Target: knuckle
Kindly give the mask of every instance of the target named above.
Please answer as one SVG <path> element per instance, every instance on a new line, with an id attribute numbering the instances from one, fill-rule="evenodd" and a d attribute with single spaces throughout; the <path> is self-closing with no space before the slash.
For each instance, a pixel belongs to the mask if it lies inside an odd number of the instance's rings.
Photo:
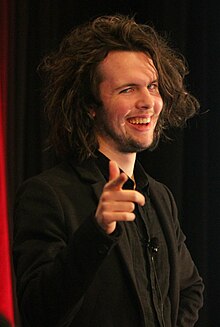
<path id="1" fill-rule="evenodd" d="M 109 199 L 109 192 L 108 191 L 104 191 L 102 194 L 101 198 L 102 202 L 107 202 Z"/>
<path id="2" fill-rule="evenodd" d="M 109 207 L 107 202 L 103 202 L 102 205 L 102 214 L 105 214 L 106 217 L 108 211 L 108 207 Z"/>
<path id="3" fill-rule="evenodd" d="M 103 211 L 102 214 L 102 220 L 105 225 L 109 224 L 111 221 L 111 216 L 110 216 L 108 211 Z"/>
<path id="4" fill-rule="evenodd" d="M 102 219 L 104 222 L 108 222 L 109 220 L 109 212 L 105 209 L 107 208 L 105 208 L 102 213 Z"/>

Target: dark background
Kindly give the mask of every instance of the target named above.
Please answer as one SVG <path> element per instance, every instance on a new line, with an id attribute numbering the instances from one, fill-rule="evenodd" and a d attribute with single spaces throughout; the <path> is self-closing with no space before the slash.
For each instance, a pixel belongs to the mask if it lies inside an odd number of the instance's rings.
<path id="1" fill-rule="evenodd" d="M 218 1 L 195 0 L 189 1 L 178 0 L 154 1 L 145 0 L 125 1 L 121 0 L 113 1 L 98 0 L 94 1 L 78 0 L 40 0 L 36 1 L 14 0 L 11 6 L 11 32 L 10 45 L 11 49 L 9 95 L 8 126 L 8 161 L 9 198 L 10 218 L 12 214 L 12 210 L 16 188 L 25 179 L 36 174 L 54 164 L 54 156 L 45 151 L 45 140 L 47 133 L 47 125 L 44 119 L 42 96 L 42 83 L 36 71 L 37 67 L 44 55 L 57 47 L 64 35 L 75 26 L 101 14 L 111 14 L 118 13 L 122 14 L 135 15 L 138 22 L 143 23 L 148 23 L 154 26 L 158 32 L 165 33 L 169 36 L 171 45 L 186 56 L 190 69 L 190 74 L 187 80 L 190 90 L 199 100 L 201 104 L 201 114 L 191 120 L 183 131 L 170 131 L 173 141 L 166 143 L 161 142 L 156 150 L 151 153 L 145 152 L 141 154 L 140 158 L 145 168 L 152 176 L 168 185 L 174 194 L 179 208 L 181 224 L 187 237 L 187 244 L 203 278 L 206 286 L 205 295 L 205 304 L 200 314 L 200 318 L 197 327 L 219 327 L 220 290 L 219 234 L 220 230 L 219 217 L 220 205 L 220 153 L 219 149 L 220 129 L 220 60 L 220 6 Z"/>

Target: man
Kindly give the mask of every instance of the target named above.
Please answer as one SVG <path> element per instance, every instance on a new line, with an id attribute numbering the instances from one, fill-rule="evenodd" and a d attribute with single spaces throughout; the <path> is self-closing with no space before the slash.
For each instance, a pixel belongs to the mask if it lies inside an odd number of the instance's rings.
<path id="1" fill-rule="evenodd" d="M 183 62 L 149 26 L 135 24 L 135 20 L 120 16 L 108 16 L 99 18 L 72 31 L 63 41 L 58 51 L 45 58 L 42 68 L 47 77 L 46 109 L 51 126 L 50 141 L 56 150 L 64 159 L 61 164 L 25 182 L 18 193 L 15 209 L 14 258 L 17 281 L 18 302 L 24 326 L 39 327 L 88 326 L 92 327 L 145 326 L 188 327 L 194 325 L 198 318 L 198 312 L 202 305 L 203 284 L 184 242 L 185 238 L 179 226 L 175 202 L 169 190 L 146 174 L 136 158 L 136 153 L 156 146 L 162 133 L 168 126 L 180 126 L 197 111 L 198 103 L 184 88 L 183 80 L 187 71 Z"/>

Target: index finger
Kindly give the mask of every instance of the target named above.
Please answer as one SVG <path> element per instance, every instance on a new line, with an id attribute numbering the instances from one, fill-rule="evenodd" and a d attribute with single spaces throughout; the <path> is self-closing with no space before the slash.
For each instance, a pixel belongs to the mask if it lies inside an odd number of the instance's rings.
<path id="1" fill-rule="evenodd" d="M 114 161 L 110 161 L 109 164 L 109 181 L 106 185 L 106 188 L 109 189 L 113 189 L 115 188 L 117 190 L 122 189 L 123 186 L 126 181 L 127 181 L 128 177 L 125 173 L 121 173 L 119 168 L 116 162 Z"/>

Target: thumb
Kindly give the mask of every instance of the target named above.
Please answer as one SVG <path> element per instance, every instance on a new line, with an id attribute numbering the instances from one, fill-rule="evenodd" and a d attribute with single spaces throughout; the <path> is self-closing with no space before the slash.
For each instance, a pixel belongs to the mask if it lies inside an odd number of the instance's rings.
<path id="1" fill-rule="evenodd" d="M 127 176 L 125 173 L 121 173 L 119 168 L 116 162 L 114 161 L 110 161 L 109 164 L 109 181 L 106 185 L 107 188 L 109 189 L 113 189 L 118 190 L 122 188 L 124 183 L 126 182 L 128 177 Z"/>
<path id="2" fill-rule="evenodd" d="M 118 178 L 120 175 L 120 170 L 116 162 L 114 161 L 110 161 L 109 164 L 109 181 L 111 181 Z"/>

